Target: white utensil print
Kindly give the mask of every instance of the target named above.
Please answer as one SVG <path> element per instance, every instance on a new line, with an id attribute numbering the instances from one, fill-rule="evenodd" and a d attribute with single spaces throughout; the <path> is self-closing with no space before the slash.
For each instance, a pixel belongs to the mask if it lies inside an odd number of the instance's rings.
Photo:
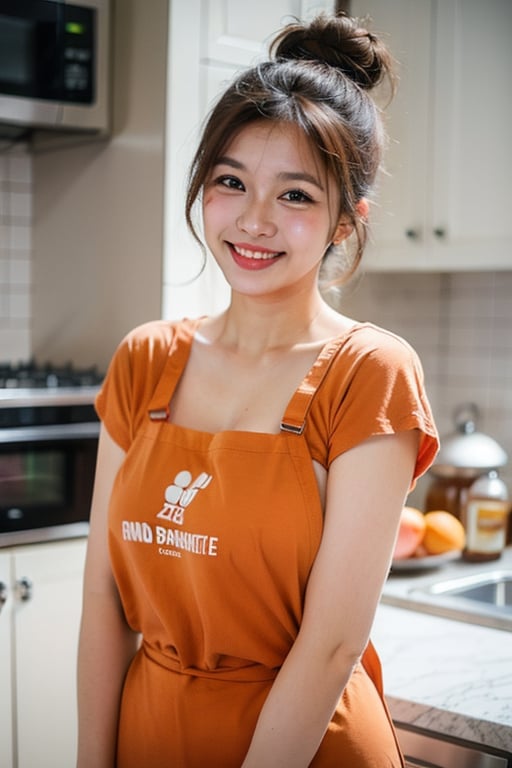
<path id="1" fill-rule="evenodd" d="M 181 496 L 180 503 L 184 508 L 189 505 L 199 490 L 207 487 L 213 477 L 205 472 L 201 472 L 188 488 L 184 490 Z"/>

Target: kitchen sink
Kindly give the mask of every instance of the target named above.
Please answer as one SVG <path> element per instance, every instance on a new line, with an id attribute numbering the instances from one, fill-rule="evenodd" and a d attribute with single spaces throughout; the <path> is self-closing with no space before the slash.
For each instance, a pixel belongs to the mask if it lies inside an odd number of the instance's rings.
<path id="1" fill-rule="evenodd" d="M 451 595 L 492 605 L 512 613 L 512 571 L 495 571 L 444 580 L 433 584 L 425 589 L 432 595 Z"/>
<path id="2" fill-rule="evenodd" d="M 482 571 L 460 576 L 450 576 L 416 586 L 409 589 L 409 598 L 418 603 L 417 608 L 442 616 L 512 631 L 512 570 L 508 569 Z"/>

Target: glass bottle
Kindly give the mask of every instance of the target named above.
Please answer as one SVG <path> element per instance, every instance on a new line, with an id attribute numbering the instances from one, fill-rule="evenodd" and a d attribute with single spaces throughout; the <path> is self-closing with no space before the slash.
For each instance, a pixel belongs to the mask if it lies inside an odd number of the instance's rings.
<path id="1" fill-rule="evenodd" d="M 506 545 L 507 520 L 510 509 L 508 490 L 497 471 L 493 470 L 476 479 L 469 489 L 465 508 L 464 523 L 466 531 L 466 547 L 463 554 L 464 559 L 471 562 L 481 562 L 494 560 L 500 557 Z"/>

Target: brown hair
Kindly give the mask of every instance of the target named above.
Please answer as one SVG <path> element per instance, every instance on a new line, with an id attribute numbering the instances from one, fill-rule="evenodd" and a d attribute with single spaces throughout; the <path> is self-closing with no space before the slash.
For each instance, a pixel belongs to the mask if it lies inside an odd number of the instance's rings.
<path id="1" fill-rule="evenodd" d="M 237 134 L 246 126 L 256 121 L 288 122 L 299 127 L 323 161 L 326 171 L 334 180 L 340 192 L 340 215 L 346 215 L 356 234 L 356 248 L 348 274 L 352 274 L 360 262 L 366 241 L 366 227 L 356 209 L 357 203 L 371 192 L 381 160 L 384 136 L 379 110 L 367 92 L 388 76 L 393 88 L 392 59 L 385 46 L 354 19 L 345 15 L 331 16 L 321 14 L 308 24 L 296 22 L 286 26 L 276 37 L 270 47 L 270 59 L 241 73 L 228 88 L 215 106 L 206 123 L 190 172 L 186 203 L 186 220 L 194 236 L 200 242 L 192 220 L 192 210 L 217 159 Z"/>

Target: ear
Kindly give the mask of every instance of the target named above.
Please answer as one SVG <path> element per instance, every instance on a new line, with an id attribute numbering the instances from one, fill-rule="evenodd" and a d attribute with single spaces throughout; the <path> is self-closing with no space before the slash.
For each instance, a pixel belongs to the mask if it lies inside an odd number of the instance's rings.
<path id="1" fill-rule="evenodd" d="M 334 245 L 338 245 L 352 233 L 353 226 L 345 215 L 340 218 L 340 219 L 332 238 L 332 242 Z M 367 219 L 369 212 L 369 204 L 367 198 L 361 198 L 355 206 L 356 212 L 359 216 L 361 220 L 365 221 Z"/>
<path id="2" fill-rule="evenodd" d="M 348 221 L 347 217 L 343 216 L 339 221 L 337 226 L 332 237 L 332 243 L 336 246 L 340 244 L 344 240 L 349 237 L 353 229 L 352 224 Z"/>
<path id="3" fill-rule="evenodd" d="M 369 203 L 367 199 L 363 197 L 358 202 L 355 207 L 357 212 L 362 220 L 365 221 L 367 220 L 369 213 Z"/>

